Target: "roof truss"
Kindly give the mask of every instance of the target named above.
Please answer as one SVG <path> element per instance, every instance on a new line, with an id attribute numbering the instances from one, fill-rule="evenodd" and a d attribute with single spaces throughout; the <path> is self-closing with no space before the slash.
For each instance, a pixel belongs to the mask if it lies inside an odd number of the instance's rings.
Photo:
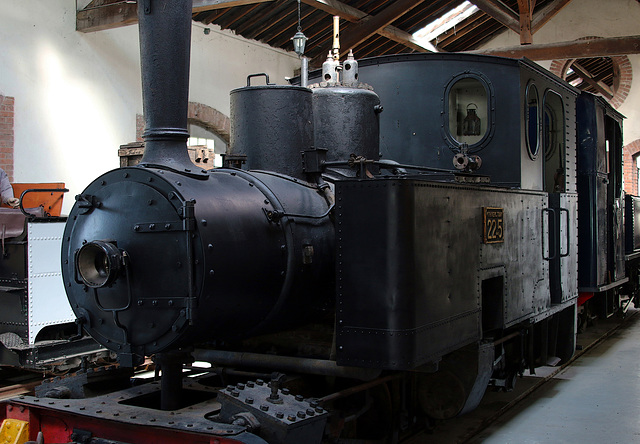
<path id="1" fill-rule="evenodd" d="M 536 4 L 536 0 L 518 0 L 518 6 L 519 10 L 517 13 L 499 0 L 468 0 L 485 13 L 493 18 L 508 28 L 519 34 L 521 44 L 531 44 L 533 41 L 532 36 L 545 24 L 572 0 L 556 0 L 550 3 L 534 15 L 533 12 Z"/>
<path id="2" fill-rule="evenodd" d="M 502 24 L 520 35 L 523 45 L 519 47 L 496 49 L 482 52 L 510 57 L 528 57 L 535 60 L 572 59 L 640 53 L 640 36 L 633 36 L 540 45 L 531 44 L 533 34 L 565 7 L 572 0 L 491 0 L 469 0 L 483 11 L 475 20 L 478 24 L 472 28 L 460 30 L 457 39 L 469 32 L 476 33 L 476 26 L 486 27 L 483 23 L 493 22 L 488 32 L 497 32 Z M 370 14 L 338 0 L 299 0 L 317 11 L 332 15 L 336 15 L 349 22 L 349 32 L 345 34 L 341 45 L 343 54 L 351 48 L 360 45 L 363 55 L 374 55 L 377 48 L 383 47 L 387 50 L 427 52 L 427 48 L 418 42 L 410 33 L 396 27 L 412 14 L 420 14 L 423 9 L 434 2 L 423 0 L 397 0 L 380 3 L 385 6 Z M 83 32 L 92 32 L 137 23 L 137 5 L 134 0 L 92 0 L 84 9 L 77 11 L 76 30 Z M 264 10 L 264 4 L 270 2 L 280 7 L 292 0 L 193 0 L 193 14 L 210 11 L 212 18 L 235 11 L 233 7 L 238 7 L 236 14 L 240 17 L 258 15 L 258 10 Z M 323 61 L 325 52 L 317 50 L 311 66 L 317 66 Z M 441 9 L 457 2 L 441 0 Z M 279 38 L 277 45 L 283 46 L 289 39 Z M 533 14 L 536 4 L 544 1 L 544 7 L 539 7 L 537 12 Z M 271 36 L 278 36 L 282 30 L 272 30 Z M 324 28 L 316 28 L 316 34 L 322 35 Z M 321 19 L 322 14 L 316 14 L 315 22 Z M 245 20 L 244 26 L 251 24 Z M 517 4 L 518 12 L 513 10 Z M 430 14 L 436 14 L 435 8 Z"/>
<path id="3" fill-rule="evenodd" d="M 359 43 L 374 34 L 378 34 L 388 39 L 404 45 L 416 51 L 425 52 L 430 51 L 417 41 L 411 34 L 390 25 L 390 23 L 424 1 L 400 0 L 384 10 L 382 14 L 371 16 L 360 10 L 336 0 L 301 0 L 306 4 L 332 15 L 336 15 L 347 21 L 361 24 L 357 33 L 342 46 L 348 49 L 352 39 Z M 91 32 L 124 26 L 137 23 L 137 5 L 125 3 L 118 0 L 93 0 L 88 6 L 77 12 L 76 30 L 83 32 Z M 274 0 L 193 0 L 193 13 L 211 11 L 272 1 Z"/>
<path id="4" fill-rule="evenodd" d="M 607 57 L 640 53 L 640 35 L 622 37 L 602 38 L 545 44 L 520 46 L 471 51 L 468 53 L 484 54 L 515 58 L 527 57 L 532 60 L 554 60 L 588 58 L 603 57 Z"/>

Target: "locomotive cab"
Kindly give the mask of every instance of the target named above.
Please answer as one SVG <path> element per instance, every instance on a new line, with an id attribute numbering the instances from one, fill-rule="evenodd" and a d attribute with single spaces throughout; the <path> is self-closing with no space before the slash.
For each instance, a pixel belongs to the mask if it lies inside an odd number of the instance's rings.
<path id="1" fill-rule="evenodd" d="M 580 304 L 587 302 L 596 294 L 601 294 L 603 298 L 597 298 L 592 310 L 598 315 L 608 317 L 618 308 L 620 286 L 629 280 L 625 272 L 624 195 L 622 184 L 622 122 L 624 117 L 603 99 L 583 92 L 578 99 L 577 137 L 581 142 L 578 158 L 578 166 L 579 210 L 585 222 L 579 225 L 579 240 L 581 248 L 579 267 Z M 628 223 L 633 224 L 635 219 L 632 214 L 628 214 Z"/>

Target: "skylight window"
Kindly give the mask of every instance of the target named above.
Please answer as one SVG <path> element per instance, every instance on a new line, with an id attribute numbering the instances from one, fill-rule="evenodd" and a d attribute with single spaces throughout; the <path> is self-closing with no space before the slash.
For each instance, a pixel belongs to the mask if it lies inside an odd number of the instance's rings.
<path id="1" fill-rule="evenodd" d="M 431 44 L 431 41 L 446 32 L 453 28 L 470 16 L 480 10 L 468 1 L 465 1 L 457 7 L 446 13 L 439 18 L 433 21 L 413 34 L 413 37 L 423 46 L 435 52 L 438 51 L 436 47 Z"/>

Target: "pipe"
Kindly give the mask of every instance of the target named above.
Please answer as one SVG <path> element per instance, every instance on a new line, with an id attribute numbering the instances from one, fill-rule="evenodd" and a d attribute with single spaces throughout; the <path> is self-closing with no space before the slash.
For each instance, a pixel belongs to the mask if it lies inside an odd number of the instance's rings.
<path id="1" fill-rule="evenodd" d="M 333 36 L 332 53 L 334 61 L 339 61 L 340 53 L 340 41 L 339 28 L 339 24 L 340 16 L 333 16 Z"/>
<path id="2" fill-rule="evenodd" d="M 403 373 L 396 373 L 394 374 L 379 378 L 369 382 L 356 386 L 347 388 L 347 389 L 327 395 L 317 400 L 318 404 L 323 404 L 342 398 L 355 394 L 368 389 L 387 382 L 405 377 Z"/>
<path id="3" fill-rule="evenodd" d="M 309 67 L 309 60 L 307 57 L 303 56 L 301 58 L 301 77 L 300 75 L 301 82 L 301 86 L 304 87 L 308 87 Z"/>
<path id="4" fill-rule="evenodd" d="M 188 360 L 184 353 L 178 353 L 168 352 L 166 353 L 160 353 L 156 355 L 156 362 L 159 366 L 161 371 L 161 410 L 169 411 L 181 408 L 183 399 L 182 375 L 183 363 Z"/>
<path id="5" fill-rule="evenodd" d="M 191 352 L 196 361 L 208 362 L 216 366 L 227 366 L 261 368 L 269 369 L 278 371 L 350 378 L 364 380 L 370 380 L 378 377 L 381 371 L 377 369 L 372 369 L 355 367 L 339 366 L 335 361 L 316 359 L 238 352 L 223 351 L 217 350 L 197 349 Z"/>
<path id="6" fill-rule="evenodd" d="M 143 101 L 143 108 L 145 120 L 145 131 L 143 137 L 145 141 L 145 151 L 141 164 L 149 166 L 163 166 L 180 171 L 195 168 L 189 158 L 186 144 L 189 134 L 187 130 L 192 4 L 192 0 L 138 0 L 138 11 Z"/>

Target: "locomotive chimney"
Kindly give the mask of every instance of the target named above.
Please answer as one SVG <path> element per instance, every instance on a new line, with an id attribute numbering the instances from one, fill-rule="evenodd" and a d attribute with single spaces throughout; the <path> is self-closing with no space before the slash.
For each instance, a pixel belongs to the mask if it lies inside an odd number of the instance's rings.
<path id="1" fill-rule="evenodd" d="M 138 0 L 139 37 L 140 43 L 143 100 L 143 107 L 145 119 L 145 151 L 141 164 L 169 167 L 181 171 L 194 167 L 189 158 L 186 145 L 189 135 L 187 127 L 192 5 L 192 0 Z"/>

